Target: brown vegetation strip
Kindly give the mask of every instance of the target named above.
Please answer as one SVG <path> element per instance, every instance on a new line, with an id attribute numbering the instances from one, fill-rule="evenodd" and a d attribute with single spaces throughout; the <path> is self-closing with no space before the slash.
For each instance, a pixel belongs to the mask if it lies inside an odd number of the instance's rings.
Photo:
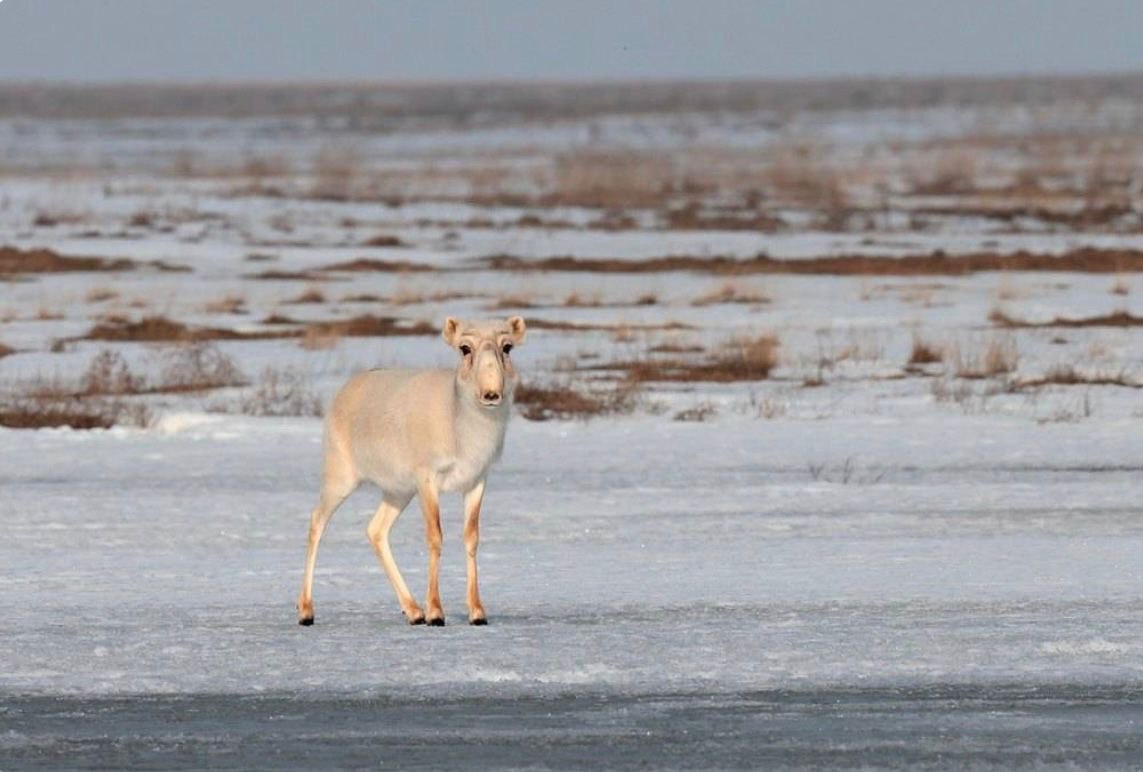
<path id="1" fill-rule="evenodd" d="M 0 358 L 8 356 L 15 353 L 16 350 L 0 342 Z"/>
<path id="2" fill-rule="evenodd" d="M 31 429 L 67 426 L 76 429 L 84 429 L 109 428 L 116 423 L 115 413 L 100 408 L 76 403 L 30 404 L 0 406 L 0 426 L 16 429 Z"/>
<path id="3" fill-rule="evenodd" d="M 1143 317 L 1135 316 L 1126 311 L 1118 311 L 1103 315 L 1097 316 L 1077 318 L 1056 318 L 1043 322 L 1032 322 L 1015 318 L 999 310 L 993 310 L 989 316 L 989 320 L 998 326 L 1008 328 L 1046 328 L 1051 327 L 1074 328 L 1097 327 L 1130 327 L 1143 326 Z"/>
<path id="4" fill-rule="evenodd" d="M 636 406 L 639 400 L 639 386 L 633 382 L 617 383 L 609 390 L 577 390 L 570 385 L 533 386 L 525 384 L 517 385 L 514 396 L 514 402 L 520 409 L 521 415 L 528 420 L 539 421 L 576 418 L 583 419 L 604 415 L 630 413 Z"/>
<path id="5" fill-rule="evenodd" d="M 131 270 L 138 265 L 133 261 L 126 259 L 117 259 L 113 260 L 94 257 L 75 257 L 63 256 L 50 249 L 29 249 L 25 250 L 9 246 L 0 246 L 0 275 L 31 273 L 115 271 Z"/>
<path id="6" fill-rule="evenodd" d="M 1143 382 L 1136 382 L 1128 379 L 1126 372 L 1120 372 L 1113 375 L 1105 374 L 1086 374 L 1079 371 L 1071 365 L 1060 365 L 1049 369 L 1042 378 L 1017 381 L 1013 386 L 1017 390 L 1032 388 L 1038 388 L 1049 385 L 1117 386 L 1126 388 L 1143 389 Z"/>
<path id="7" fill-rule="evenodd" d="M 1080 248 L 1058 255 L 1020 251 L 1009 254 L 986 252 L 951 255 L 939 250 L 926 254 L 897 257 L 856 255 L 829 256 L 810 259 L 775 259 L 763 254 L 743 259 L 721 256 L 706 257 L 675 255 L 644 259 L 587 259 L 565 256 L 531 260 L 509 255 L 496 255 L 479 259 L 478 264 L 491 270 L 588 272 L 601 273 L 648 273 L 672 271 L 689 271 L 725 275 L 762 274 L 911 276 L 916 275 L 961 275 L 984 271 L 1061 271 L 1103 273 L 1143 271 L 1143 250 Z"/>
<path id="8" fill-rule="evenodd" d="M 527 324 L 529 329 L 542 330 L 591 332 L 596 331 L 616 332 L 627 331 L 685 330 L 695 329 L 690 325 L 679 322 L 670 322 L 659 324 L 630 324 L 618 323 L 614 324 L 598 323 L 577 323 L 528 317 Z"/>
<path id="9" fill-rule="evenodd" d="M 87 334 L 77 339 L 128 342 L 194 342 L 210 340 L 258 340 L 302 337 L 307 333 L 329 336 L 356 337 L 376 337 L 437 334 L 437 328 L 426 322 L 407 323 L 394 318 L 363 315 L 348 319 L 312 323 L 301 329 L 241 331 L 223 328 L 205 327 L 193 327 L 162 317 L 148 317 L 138 321 L 126 321 L 106 322 L 95 325 Z"/>
<path id="10" fill-rule="evenodd" d="M 636 383 L 655 382 L 728 382 L 764 380 L 778 363 L 778 338 L 768 335 L 764 335 L 757 338 L 730 341 L 721 350 L 702 361 L 692 361 L 681 359 L 646 359 L 608 363 L 581 368 L 587 370 L 623 371 L 625 381 Z"/>
<path id="11" fill-rule="evenodd" d="M 441 270 L 434 266 L 406 261 L 395 261 L 367 258 L 359 258 L 354 260 L 328 265 L 316 270 L 323 271 L 358 272 L 427 272 Z"/>

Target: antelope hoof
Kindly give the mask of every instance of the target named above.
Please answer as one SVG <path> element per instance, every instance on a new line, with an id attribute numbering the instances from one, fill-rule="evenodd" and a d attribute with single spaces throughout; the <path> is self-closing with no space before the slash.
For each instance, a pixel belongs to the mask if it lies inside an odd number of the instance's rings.
<path id="1" fill-rule="evenodd" d="M 418 613 L 411 616 L 407 615 L 408 623 L 411 625 L 422 625 L 426 623 L 426 620 L 423 613 Z"/>
<path id="2" fill-rule="evenodd" d="M 435 617 L 437 618 L 432 618 L 427 621 L 428 626 L 442 627 L 445 626 L 445 621 L 443 617 Z"/>
<path id="3" fill-rule="evenodd" d="M 486 618 L 482 616 L 470 619 L 470 625 L 475 626 L 486 626 L 488 623 Z"/>
<path id="4" fill-rule="evenodd" d="M 297 604 L 298 618 L 298 624 L 304 626 L 311 626 L 314 621 L 314 612 L 312 602 L 300 602 Z"/>

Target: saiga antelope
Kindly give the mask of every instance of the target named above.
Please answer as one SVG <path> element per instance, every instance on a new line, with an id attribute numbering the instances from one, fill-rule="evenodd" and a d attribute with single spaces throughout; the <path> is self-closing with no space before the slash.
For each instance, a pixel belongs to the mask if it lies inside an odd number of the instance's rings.
<path id="1" fill-rule="evenodd" d="M 463 322 L 449 316 L 443 327 L 443 339 L 460 354 L 457 369 L 376 369 L 355 376 L 336 394 L 325 421 L 323 474 L 319 501 L 311 515 L 303 583 L 297 604 L 299 625 L 313 624 L 312 582 L 318 546 L 326 525 L 338 506 L 365 480 L 374 483 L 383 491 L 383 501 L 365 529 L 409 624 L 444 625 L 444 613 L 439 596 L 438 573 L 442 538 L 439 509 L 440 492 L 463 492 L 469 623 L 479 626 L 488 623 L 478 590 L 476 557 L 479 538 L 479 518 L 487 471 L 500 456 L 518 375 L 508 353 L 525 338 L 525 321 L 517 315 L 504 321 Z M 419 496 L 428 546 L 428 585 L 424 611 L 413 599 L 390 550 L 389 530 L 415 494 Z"/>

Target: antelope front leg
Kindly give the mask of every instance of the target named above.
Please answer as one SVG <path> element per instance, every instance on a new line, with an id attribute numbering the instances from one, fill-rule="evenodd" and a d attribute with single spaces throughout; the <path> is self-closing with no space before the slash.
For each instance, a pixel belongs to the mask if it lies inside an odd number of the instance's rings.
<path id="1" fill-rule="evenodd" d="M 440 522 L 439 501 L 438 492 L 431 483 L 426 482 L 420 486 L 419 494 L 426 527 L 426 540 L 428 551 L 428 584 L 425 603 L 427 625 L 442 626 L 446 623 L 439 593 L 439 567 L 442 539 L 442 532 Z"/>
<path id="2" fill-rule="evenodd" d="M 469 622 L 473 625 L 487 625 L 487 620 L 479 593 L 476 555 L 479 541 L 479 520 L 485 481 L 481 479 L 464 497 L 465 520 L 464 525 L 464 537 L 467 559 L 467 603 L 469 610 Z"/>
<path id="3" fill-rule="evenodd" d="M 377 555 L 382 567 L 394 589 L 403 612 L 410 624 L 422 624 L 426 621 L 424 614 L 411 595 L 394 559 L 389 545 L 389 531 L 407 504 L 410 497 L 405 497 L 401 500 L 392 500 L 386 496 L 367 528 L 367 535 Z"/>

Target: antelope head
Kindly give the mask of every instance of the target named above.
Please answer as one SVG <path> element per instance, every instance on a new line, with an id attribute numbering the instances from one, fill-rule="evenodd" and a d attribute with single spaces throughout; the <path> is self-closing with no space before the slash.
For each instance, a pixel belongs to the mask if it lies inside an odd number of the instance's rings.
<path id="1" fill-rule="evenodd" d="M 450 317 L 445 320 L 442 334 L 445 341 L 457 351 L 460 357 L 456 372 L 458 392 L 468 397 L 478 406 L 491 410 L 510 404 L 518 376 L 510 356 L 512 350 L 524 340 L 526 328 L 523 318 L 514 316 L 504 321 L 485 321 L 469 322 Z"/>

